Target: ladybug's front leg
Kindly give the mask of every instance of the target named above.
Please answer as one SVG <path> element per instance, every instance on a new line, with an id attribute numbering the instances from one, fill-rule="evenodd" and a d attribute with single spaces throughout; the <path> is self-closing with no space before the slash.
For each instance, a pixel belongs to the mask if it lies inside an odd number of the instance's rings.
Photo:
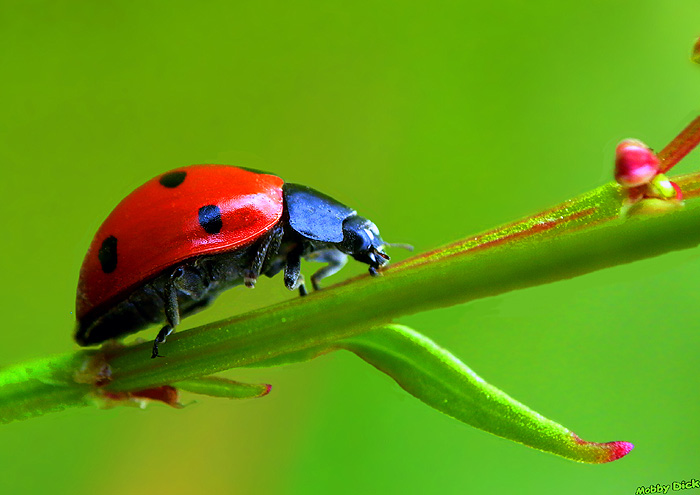
<path id="1" fill-rule="evenodd" d="M 314 252 L 304 258 L 310 261 L 327 263 L 327 265 L 319 269 L 311 276 L 311 280 L 314 290 L 320 290 L 320 280 L 332 275 L 339 271 L 347 262 L 347 255 L 344 253 L 336 249 L 325 249 L 325 250 Z"/>

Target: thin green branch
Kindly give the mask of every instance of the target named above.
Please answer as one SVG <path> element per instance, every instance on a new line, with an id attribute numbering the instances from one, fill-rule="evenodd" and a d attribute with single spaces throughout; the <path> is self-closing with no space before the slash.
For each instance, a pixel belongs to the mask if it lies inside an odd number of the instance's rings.
<path id="1" fill-rule="evenodd" d="M 669 170 L 682 159 L 700 143 L 700 116 L 694 119 L 686 128 L 663 149 L 658 153 L 658 157 L 662 165 L 660 171 L 662 174 Z"/>

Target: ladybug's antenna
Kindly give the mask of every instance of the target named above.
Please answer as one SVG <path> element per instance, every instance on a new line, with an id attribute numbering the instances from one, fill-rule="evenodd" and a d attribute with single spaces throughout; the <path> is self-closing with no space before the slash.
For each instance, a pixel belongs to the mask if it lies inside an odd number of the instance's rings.
<path id="1" fill-rule="evenodd" d="M 411 245 L 406 243 L 392 243 L 384 242 L 384 246 L 400 248 L 405 249 L 409 251 L 413 251 L 414 249 L 415 248 Z"/>

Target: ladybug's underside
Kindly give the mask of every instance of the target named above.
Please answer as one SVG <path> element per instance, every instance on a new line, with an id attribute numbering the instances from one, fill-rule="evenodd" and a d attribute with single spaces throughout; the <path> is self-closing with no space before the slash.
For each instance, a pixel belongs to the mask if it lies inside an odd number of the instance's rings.
<path id="1" fill-rule="evenodd" d="M 133 289 L 117 300 L 95 309 L 78 322 L 76 341 L 83 346 L 98 344 L 107 340 L 134 333 L 152 325 L 167 322 L 170 288 L 175 270 L 179 272 L 176 290 L 178 312 L 181 319 L 205 308 L 221 293 L 233 287 L 244 284 L 253 262 L 260 248 L 260 242 L 236 251 L 192 258 L 162 272 L 151 280 Z M 289 270 L 287 258 L 299 250 L 300 243 L 286 243 L 280 246 L 276 256 L 271 256 L 262 269 L 262 274 L 271 277 L 285 269 L 285 285 L 291 290 L 299 288 L 302 295 L 306 293 L 298 268 Z M 345 264 L 347 256 L 334 248 L 315 243 L 315 249 L 302 253 L 302 258 L 329 263 L 311 277 L 313 286 L 319 289 L 319 281 L 326 276 L 333 274 Z"/>
<path id="2" fill-rule="evenodd" d="M 93 310 L 77 323 L 76 341 L 83 346 L 98 344 L 106 340 L 130 334 L 155 324 L 161 324 L 166 321 L 165 312 L 168 289 L 175 268 L 169 268 L 151 280 L 133 289 L 126 295 Z M 183 286 L 190 290 L 176 290 L 180 318 L 188 316 L 205 307 L 224 290 L 242 284 L 244 279 L 243 272 L 250 263 L 255 250 L 250 247 L 238 251 L 205 257 L 196 257 L 179 264 L 183 269 Z"/>

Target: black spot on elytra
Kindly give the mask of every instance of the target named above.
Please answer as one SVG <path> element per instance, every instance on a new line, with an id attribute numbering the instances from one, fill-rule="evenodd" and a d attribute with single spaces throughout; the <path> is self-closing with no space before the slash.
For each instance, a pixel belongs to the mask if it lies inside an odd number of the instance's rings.
<path id="1" fill-rule="evenodd" d="M 182 184 L 186 177 L 187 172 L 183 171 L 175 171 L 173 172 L 169 172 L 161 176 L 159 180 L 160 184 L 168 188 L 174 188 Z"/>
<path id="2" fill-rule="evenodd" d="M 117 263 L 117 238 L 113 236 L 110 236 L 104 240 L 98 252 L 98 258 L 104 273 L 111 273 L 116 269 Z"/>
<path id="3" fill-rule="evenodd" d="M 198 212 L 199 222 L 203 229 L 210 234 L 215 234 L 221 231 L 222 227 L 221 210 L 215 205 L 207 205 L 200 208 Z"/>

